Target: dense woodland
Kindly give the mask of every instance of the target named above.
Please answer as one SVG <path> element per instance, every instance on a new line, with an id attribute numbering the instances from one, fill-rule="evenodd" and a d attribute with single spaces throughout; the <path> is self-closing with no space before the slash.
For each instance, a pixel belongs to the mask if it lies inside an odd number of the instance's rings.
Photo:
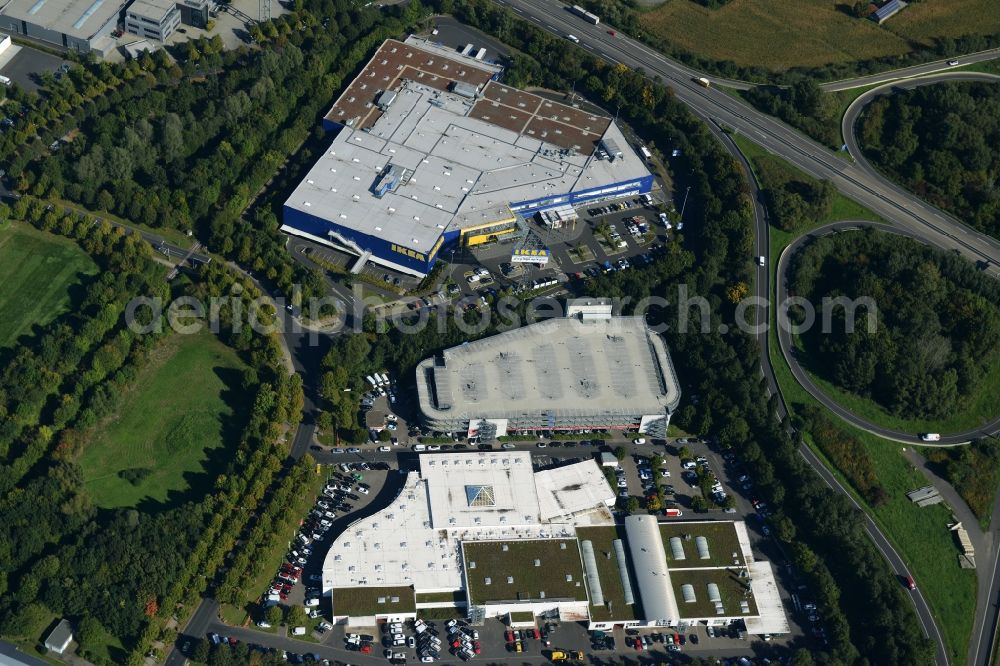
<path id="1" fill-rule="evenodd" d="M 745 99 L 759 109 L 784 121 L 825 145 L 836 150 L 841 149 L 842 141 L 840 126 L 840 117 L 842 113 L 836 95 L 823 92 L 813 77 L 797 77 L 784 87 L 761 85 L 740 93 Z"/>
<path id="2" fill-rule="evenodd" d="M 860 120 L 859 135 L 863 150 L 873 164 L 892 178 L 934 205 L 949 211 L 965 223 L 996 238 L 1000 236 L 1000 85 L 986 83 L 954 82 L 921 87 L 876 98 L 865 110 Z"/>
<path id="3" fill-rule="evenodd" d="M 819 324 L 801 335 L 809 354 L 805 364 L 817 374 L 847 390 L 875 401 L 893 414 L 910 418 L 939 418 L 961 408 L 965 400 L 988 387 L 981 383 L 985 372 L 1000 352 L 1000 287 L 964 259 L 896 235 L 872 230 L 836 234 L 816 239 L 793 258 L 789 289 L 818 307 L 824 297 L 872 298 L 878 308 L 877 327 L 869 332 L 864 308 L 859 311 L 854 332 L 845 332 L 843 307 L 835 309 L 830 334 L 821 333 Z"/>

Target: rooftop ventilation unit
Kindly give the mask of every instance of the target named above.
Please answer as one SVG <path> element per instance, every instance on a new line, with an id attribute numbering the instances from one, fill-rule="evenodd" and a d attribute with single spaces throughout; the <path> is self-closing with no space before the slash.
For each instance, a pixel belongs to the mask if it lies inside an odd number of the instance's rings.
<path id="1" fill-rule="evenodd" d="M 718 585 L 715 583 L 708 583 L 707 585 L 708 595 L 709 601 L 713 603 L 721 603 L 722 600 Z"/>
<path id="2" fill-rule="evenodd" d="M 675 536 L 670 538 L 669 542 L 673 559 L 676 560 L 685 560 L 685 554 L 683 548 L 683 544 L 680 538 Z"/>
<path id="3" fill-rule="evenodd" d="M 691 584 L 683 584 L 681 587 L 682 596 L 685 603 L 693 603 L 696 601 L 696 597 L 693 585 Z"/>

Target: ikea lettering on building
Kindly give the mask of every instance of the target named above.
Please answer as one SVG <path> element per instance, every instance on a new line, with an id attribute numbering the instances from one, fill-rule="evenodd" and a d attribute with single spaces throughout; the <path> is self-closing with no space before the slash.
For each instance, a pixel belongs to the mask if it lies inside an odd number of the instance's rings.
<path id="1" fill-rule="evenodd" d="M 333 134 L 330 145 L 284 204 L 282 230 L 341 249 L 389 268 L 419 276 L 427 275 L 446 244 L 478 245 L 517 231 L 519 219 L 550 208 L 648 192 L 654 179 L 637 153 L 617 148 L 628 144 L 617 125 L 608 117 L 551 101 L 498 82 L 503 68 L 411 36 L 404 41 L 386 40 L 324 118 L 324 127 Z M 535 255 L 522 261 L 544 261 L 548 255 Z"/>

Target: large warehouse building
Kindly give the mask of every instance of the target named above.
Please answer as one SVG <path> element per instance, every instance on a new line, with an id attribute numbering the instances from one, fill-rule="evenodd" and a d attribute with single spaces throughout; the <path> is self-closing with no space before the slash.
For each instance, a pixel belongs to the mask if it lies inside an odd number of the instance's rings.
<path id="1" fill-rule="evenodd" d="M 116 47 L 116 42 L 110 36 L 123 17 L 123 11 L 130 0 L 10 0 L 0 7 L 0 29 L 13 35 L 22 35 L 58 46 L 83 53 L 94 51 L 99 56 L 105 55 Z"/>
<path id="2" fill-rule="evenodd" d="M 431 269 L 443 244 L 461 241 L 470 246 L 517 232 L 518 218 L 543 210 L 650 191 L 654 179 L 611 118 L 558 103 L 496 82 L 502 68 L 410 36 L 405 42 L 387 40 L 328 112 L 323 125 L 337 133 L 330 146 L 285 203 L 282 229 L 359 255 L 362 259 L 422 277 Z"/>
<path id="3" fill-rule="evenodd" d="M 335 540 L 326 557 L 322 574 L 324 594 L 330 597 L 334 621 L 353 626 L 372 626 L 378 622 L 411 619 L 422 609 L 461 606 L 474 624 L 495 616 L 513 624 L 534 624 L 534 617 L 549 616 L 585 623 L 594 630 L 615 626 L 689 626 L 699 623 L 721 626 L 741 619 L 751 633 L 788 633 L 788 625 L 769 563 L 754 560 L 745 526 L 742 522 L 720 521 L 658 523 L 654 516 L 632 516 L 617 526 L 609 510 L 616 498 L 595 460 L 533 472 L 530 452 L 429 453 L 419 457 L 419 471 L 410 472 L 399 495 L 382 511 L 357 521 Z"/>
<path id="4" fill-rule="evenodd" d="M 445 350 L 440 355 L 423 360 L 415 370 L 420 411 L 426 427 L 442 432 L 459 432 L 491 438 L 520 431 L 581 430 L 609 429 L 632 430 L 664 438 L 670 419 L 680 400 L 680 389 L 668 351 L 661 337 L 649 329 L 642 317 L 612 317 L 610 305 L 602 309 L 570 302 L 566 317 L 545 321 Z"/>

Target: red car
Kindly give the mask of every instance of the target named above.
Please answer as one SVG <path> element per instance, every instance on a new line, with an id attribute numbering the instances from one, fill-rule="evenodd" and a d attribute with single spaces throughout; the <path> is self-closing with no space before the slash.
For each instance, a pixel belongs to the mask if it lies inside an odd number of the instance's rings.
<path id="1" fill-rule="evenodd" d="M 534 639 L 539 640 L 541 636 L 540 637 L 540 632 L 536 627 L 535 629 L 529 630 L 529 632 Z"/>
<path id="2" fill-rule="evenodd" d="M 642 651 L 643 649 L 643 644 L 640 638 L 639 639 L 638 637 L 634 639 L 633 645 L 634 649 L 638 651 Z"/>
<path id="3" fill-rule="evenodd" d="M 457 639 L 456 639 L 451 642 L 451 647 L 456 649 L 460 647 L 461 645 L 461 641 Z"/>
<path id="4" fill-rule="evenodd" d="M 473 645 L 473 652 L 478 655 L 481 654 L 481 645 L 479 641 L 475 641 Z"/>
<path id="5" fill-rule="evenodd" d="M 608 34 L 613 37 L 617 36 L 616 35 L 616 31 L 612 30 L 608 30 Z"/>
<path id="6" fill-rule="evenodd" d="M 514 642 L 514 635 L 513 631 L 509 630 L 508 629 L 505 633 L 505 640 L 509 643 Z"/>
<path id="7" fill-rule="evenodd" d="M 372 651 L 372 647 L 370 643 L 366 643 L 361 645 L 359 651 L 364 654 L 370 654 Z"/>

